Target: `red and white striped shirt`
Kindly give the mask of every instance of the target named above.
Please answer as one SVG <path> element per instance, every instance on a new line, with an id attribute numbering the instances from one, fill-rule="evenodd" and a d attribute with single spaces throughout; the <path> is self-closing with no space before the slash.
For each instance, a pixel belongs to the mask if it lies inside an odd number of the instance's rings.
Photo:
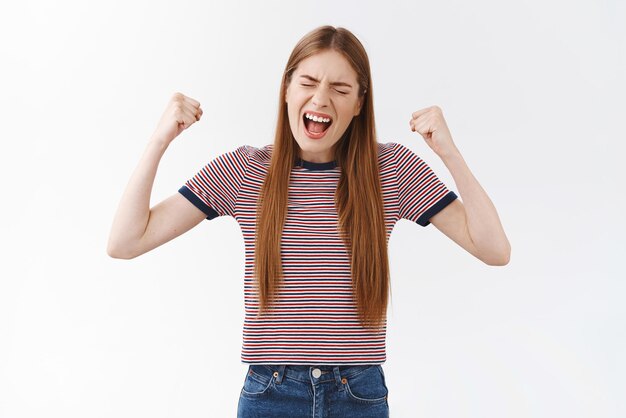
<path id="1" fill-rule="evenodd" d="M 289 186 L 288 211 L 281 244 L 284 285 L 278 291 L 278 301 L 272 313 L 257 318 L 258 300 L 253 284 L 254 243 L 257 199 L 268 170 L 273 144 L 258 147 L 243 145 L 210 161 L 180 188 L 179 192 L 205 213 L 208 220 L 221 216 L 232 216 L 237 220 L 244 235 L 245 249 L 245 270 L 244 285 L 245 313 L 241 359 L 244 364 L 327 364 L 338 365 L 361 364 L 383 364 L 386 359 L 386 324 L 376 330 L 364 328 L 359 323 L 354 299 L 351 292 L 350 258 L 338 232 L 338 219 L 333 197 L 341 174 L 335 162 L 317 163 L 300 160 L 293 167 Z M 429 219 L 457 197 L 435 174 L 423 160 L 401 143 L 378 143 L 378 153 L 387 235 L 387 242 L 398 219 L 407 219 L 424 226 L 429 225 Z"/>

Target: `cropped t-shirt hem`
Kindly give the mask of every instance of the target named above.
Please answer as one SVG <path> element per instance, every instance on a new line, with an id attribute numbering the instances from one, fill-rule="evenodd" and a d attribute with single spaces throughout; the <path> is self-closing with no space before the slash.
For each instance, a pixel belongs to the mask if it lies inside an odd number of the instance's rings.
<path id="1" fill-rule="evenodd" d="M 257 361 L 246 361 L 242 360 L 241 363 L 244 364 L 269 365 L 304 365 L 308 366 L 321 365 L 346 366 L 363 365 L 381 365 L 385 363 L 385 360 L 381 361 L 366 362 L 360 361 L 349 362 L 343 361 L 339 362 L 325 361 L 316 361 L 305 362 L 282 360 L 284 361 L 265 361 L 261 360 Z"/>

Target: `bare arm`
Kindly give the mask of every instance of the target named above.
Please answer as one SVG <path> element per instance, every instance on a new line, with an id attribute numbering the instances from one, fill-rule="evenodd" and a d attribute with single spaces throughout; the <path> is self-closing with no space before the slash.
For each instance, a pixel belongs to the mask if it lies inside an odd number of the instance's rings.
<path id="1" fill-rule="evenodd" d="M 463 202 L 454 202 L 430 219 L 437 228 L 486 264 L 494 266 L 502 266 L 508 264 L 510 260 L 511 247 L 502 225 L 495 207 L 488 195 L 473 175 L 462 156 L 459 151 L 443 158 L 455 181 Z"/>
<path id="2" fill-rule="evenodd" d="M 495 266 L 502 266 L 509 263 L 511 250 L 511 246 L 507 238 L 494 205 L 484 190 L 473 175 L 455 144 L 445 121 L 441 108 L 437 106 L 431 106 L 413 113 L 410 122 L 411 129 L 420 133 L 426 142 L 442 160 L 452 175 L 464 202 L 454 201 L 429 220 L 441 231 L 472 254 L 487 264 Z"/>
<path id="3" fill-rule="evenodd" d="M 107 252 L 111 257 L 130 259 L 142 254 L 180 235 L 199 223 L 206 215 L 177 192 L 150 209 L 150 197 L 159 162 L 171 141 L 185 129 L 198 120 L 202 113 L 198 102 L 179 93 L 175 93 L 172 98 L 129 181 L 121 199 L 111 227 L 107 248 Z"/>
<path id="4" fill-rule="evenodd" d="M 122 198 L 112 226 L 108 244 L 107 252 L 111 257 L 127 259 L 133 258 L 145 253 L 167 242 L 191 229 L 208 216 L 177 192 L 153 207 L 149 208 L 150 195 L 161 152 L 158 144 L 149 143 L 140 162 L 132 176 Z"/>

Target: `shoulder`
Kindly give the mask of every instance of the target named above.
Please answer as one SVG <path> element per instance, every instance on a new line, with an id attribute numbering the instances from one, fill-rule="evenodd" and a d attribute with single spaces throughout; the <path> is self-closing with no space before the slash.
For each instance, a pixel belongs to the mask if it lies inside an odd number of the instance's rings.
<path id="1" fill-rule="evenodd" d="M 394 142 L 389 142 L 382 144 L 384 148 L 382 153 L 388 156 L 389 163 L 396 166 L 396 168 L 413 167 L 415 166 L 420 167 L 426 167 L 427 165 L 425 161 L 414 151 L 410 147 L 400 143 Z"/>
<path id="2" fill-rule="evenodd" d="M 229 160 L 239 166 L 240 170 L 247 170 L 253 167 L 256 171 L 260 170 L 262 171 L 266 170 L 269 166 L 271 158 L 271 152 L 273 145 L 271 144 L 260 146 L 254 146 L 246 144 L 245 145 L 241 145 L 227 153 L 226 154 Z"/>
<path id="3" fill-rule="evenodd" d="M 395 142 L 378 142 L 378 150 L 379 156 L 385 155 L 388 154 L 392 154 L 397 146 L 399 144 Z"/>
<path id="4" fill-rule="evenodd" d="M 410 154 L 416 155 L 412 149 L 407 146 L 397 142 L 388 142 L 384 143 L 379 143 L 379 154 L 383 154 L 387 153 L 396 156 L 400 156 Z"/>
<path id="5" fill-rule="evenodd" d="M 391 141 L 389 142 L 379 142 L 378 145 L 379 152 L 379 156 L 391 156 L 395 158 L 399 155 L 410 153 L 415 154 L 410 148 L 400 143 Z"/>
<path id="6" fill-rule="evenodd" d="M 273 144 L 267 144 L 262 146 L 256 147 L 255 146 L 245 145 L 246 151 L 249 155 L 250 163 L 259 166 L 268 167 L 271 159 Z"/>
<path id="7" fill-rule="evenodd" d="M 245 144 L 239 146 L 227 153 L 228 154 L 235 155 L 240 158 L 249 161 L 263 162 L 271 158 L 271 152 L 272 144 L 265 145 L 259 147 Z"/>
<path id="8" fill-rule="evenodd" d="M 382 168 L 395 165 L 396 159 L 397 149 L 400 147 L 404 147 L 400 144 L 395 142 L 378 142 L 378 153 L 379 163 Z"/>

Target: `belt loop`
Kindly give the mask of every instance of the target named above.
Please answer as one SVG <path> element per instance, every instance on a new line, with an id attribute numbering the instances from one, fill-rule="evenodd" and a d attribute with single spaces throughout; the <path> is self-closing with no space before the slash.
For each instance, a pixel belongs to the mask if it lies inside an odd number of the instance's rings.
<path id="1" fill-rule="evenodd" d="M 278 367 L 277 374 L 275 377 L 277 385 L 278 383 L 279 385 L 282 381 L 285 371 L 285 365 L 280 365 Z"/>
<path id="2" fill-rule="evenodd" d="M 334 366 L 333 369 L 333 371 L 337 387 L 339 391 L 340 391 L 344 390 L 344 386 L 342 382 L 342 378 L 339 366 Z"/>

